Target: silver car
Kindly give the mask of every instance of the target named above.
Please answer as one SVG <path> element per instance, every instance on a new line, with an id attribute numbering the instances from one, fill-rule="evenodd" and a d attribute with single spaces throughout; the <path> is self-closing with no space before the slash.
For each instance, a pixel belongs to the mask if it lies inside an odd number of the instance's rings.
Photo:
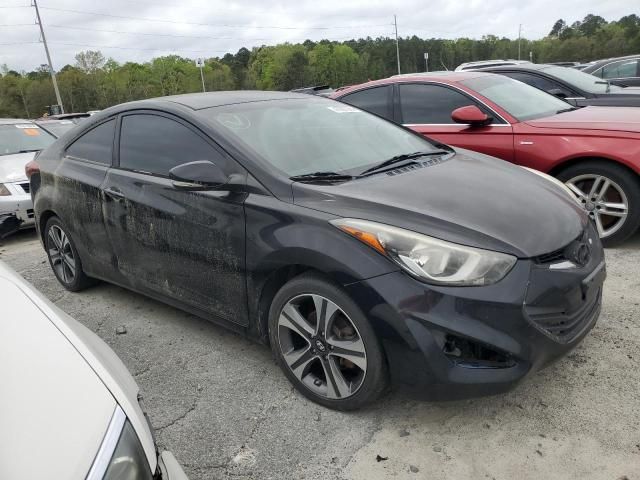
<path id="1" fill-rule="evenodd" d="M 45 479 L 86 480 L 140 479 L 186 480 L 186 476 L 172 454 L 166 451 L 158 455 L 150 426 L 139 403 L 139 389 L 124 365 L 111 349 L 93 333 L 59 309 L 0 261 L 0 383 L 0 479 Z"/>
<path id="2" fill-rule="evenodd" d="M 34 217 L 32 203 L 29 188 L 29 181 L 25 174 L 25 165 L 34 158 L 35 154 L 55 141 L 55 137 L 31 121 L 16 119 L 0 119 L 0 238 L 5 236 L 20 228 L 34 227 Z"/>

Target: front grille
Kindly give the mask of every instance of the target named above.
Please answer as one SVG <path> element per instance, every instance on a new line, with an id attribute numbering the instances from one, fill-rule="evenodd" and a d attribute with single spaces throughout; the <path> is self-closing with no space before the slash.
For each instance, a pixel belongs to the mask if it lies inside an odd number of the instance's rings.
<path id="1" fill-rule="evenodd" d="M 557 250 L 549 253 L 540 255 L 534 258 L 534 261 L 538 264 L 548 264 L 560 261 L 566 260 L 565 251 L 566 246 L 562 248 Z"/>
<path id="2" fill-rule="evenodd" d="M 600 312 L 602 297 L 602 290 L 600 287 L 596 294 L 580 308 L 572 313 L 568 313 L 563 310 L 554 310 L 547 307 L 543 307 L 525 306 L 526 313 L 534 326 L 555 340 L 561 343 L 569 343 L 581 334 L 597 317 Z"/>
<path id="3" fill-rule="evenodd" d="M 20 186 L 23 190 L 26 193 L 30 193 L 30 183 L 28 182 L 24 183 L 21 183 Z"/>

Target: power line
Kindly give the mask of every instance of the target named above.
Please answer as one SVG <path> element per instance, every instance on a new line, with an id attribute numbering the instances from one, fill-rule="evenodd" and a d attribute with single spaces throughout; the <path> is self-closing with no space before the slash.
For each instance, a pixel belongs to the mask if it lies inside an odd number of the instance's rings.
<path id="1" fill-rule="evenodd" d="M 90 15 L 143 21 L 186 25 L 231 28 L 245 28 L 268 29 L 299 30 L 324 30 L 344 28 L 368 28 L 375 27 L 388 26 L 390 24 L 364 25 L 324 26 L 297 27 L 289 26 L 273 26 L 242 24 L 215 24 L 191 22 L 180 21 L 164 19 L 159 19 L 109 14 L 105 13 L 85 11 L 70 9 L 66 9 L 51 7 L 40 7 L 44 9 L 69 13 Z"/>
<path id="2" fill-rule="evenodd" d="M 173 50 L 177 51 L 193 53 L 227 53 L 227 50 L 191 50 L 185 49 L 163 48 L 139 48 L 135 47 L 113 46 L 103 45 L 81 44 L 77 43 L 57 42 L 48 42 L 55 45 L 72 46 L 76 46 L 93 48 L 108 49 L 121 49 L 126 50 L 149 51 L 169 51 Z"/>
<path id="3" fill-rule="evenodd" d="M 0 46 L 22 45 L 33 44 L 39 44 L 40 42 L 33 41 L 31 42 L 18 42 L 4 43 L 0 43 Z"/>
<path id="4" fill-rule="evenodd" d="M 133 32 L 114 30 L 100 29 L 84 27 L 75 27 L 51 24 L 47 24 L 47 28 L 53 28 L 78 30 L 96 32 L 111 33 L 135 35 L 146 36 L 172 37 L 177 38 L 209 39 L 216 40 L 235 40 L 256 41 L 269 40 L 269 38 L 253 38 L 231 37 L 223 37 L 201 36 L 170 34 L 155 33 Z"/>

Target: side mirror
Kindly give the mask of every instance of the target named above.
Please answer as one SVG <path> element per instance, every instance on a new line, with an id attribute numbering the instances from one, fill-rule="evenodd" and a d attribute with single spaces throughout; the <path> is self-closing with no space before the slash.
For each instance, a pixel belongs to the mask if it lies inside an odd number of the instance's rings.
<path id="1" fill-rule="evenodd" d="M 456 123 L 467 124 L 474 126 L 483 126 L 492 122 L 493 118 L 484 113 L 476 105 L 471 105 L 467 106 L 461 107 L 452 112 L 451 117 Z"/>
<path id="2" fill-rule="evenodd" d="M 557 97 L 564 100 L 565 98 L 566 100 L 567 96 L 566 92 L 559 88 L 554 88 L 549 90 L 546 92 Z"/>
<path id="3" fill-rule="evenodd" d="M 174 181 L 174 185 L 178 187 L 194 188 L 195 187 L 205 188 L 207 187 L 212 188 L 219 187 L 227 183 L 229 179 L 224 173 L 221 168 L 212 162 L 207 160 L 185 163 L 172 168 L 169 172 L 169 177 Z"/>

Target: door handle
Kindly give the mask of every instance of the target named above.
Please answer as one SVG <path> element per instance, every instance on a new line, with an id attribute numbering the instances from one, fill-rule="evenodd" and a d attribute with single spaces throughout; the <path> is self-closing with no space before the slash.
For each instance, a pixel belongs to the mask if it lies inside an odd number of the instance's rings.
<path id="1" fill-rule="evenodd" d="M 104 190 L 105 195 L 106 195 L 114 200 L 119 201 L 123 199 L 124 198 L 124 194 L 119 190 L 115 188 L 108 188 Z"/>

